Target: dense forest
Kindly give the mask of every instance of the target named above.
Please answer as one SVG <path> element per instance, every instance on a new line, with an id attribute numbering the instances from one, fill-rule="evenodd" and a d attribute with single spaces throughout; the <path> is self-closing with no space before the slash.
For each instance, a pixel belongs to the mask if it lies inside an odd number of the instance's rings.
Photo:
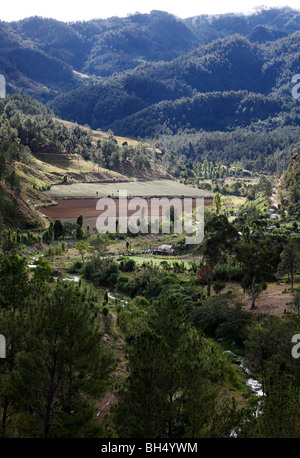
<path id="1" fill-rule="evenodd" d="M 168 152 L 165 158 L 177 158 L 180 164 L 181 171 L 195 170 L 195 167 L 199 161 L 201 162 L 213 160 L 215 164 L 220 162 L 224 165 L 228 166 L 233 165 L 251 172 L 258 173 L 263 172 L 269 174 L 281 174 L 287 167 L 290 155 L 295 150 L 299 150 L 299 135 L 300 131 L 298 126 L 283 126 L 279 125 L 273 128 L 268 127 L 268 123 L 258 122 L 255 125 L 243 128 L 237 128 L 233 131 L 226 132 L 222 131 L 208 132 L 202 130 L 199 132 L 187 129 L 180 131 L 174 135 L 168 134 L 157 135 L 153 142 L 164 151 Z M 176 171 L 177 166 L 173 165 L 172 170 Z"/>
<path id="2" fill-rule="evenodd" d="M 234 35 L 199 48 L 170 62 L 161 62 L 143 65 L 133 70 L 106 79 L 92 87 L 81 88 L 57 98 L 50 103 L 57 114 L 95 127 L 119 129 L 122 135 L 151 136 L 169 129 L 173 133 L 180 128 L 191 128 L 212 130 L 233 128 L 237 125 L 248 125 L 260 119 L 280 117 L 287 113 L 297 122 L 297 104 L 291 95 L 293 75 L 298 72 L 298 62 L 299 32 L 293 34 L 268 45 L 253 44 L 242 36 Z"/>
<path id="3" fill-rule="evenodd" d="M 140 266 L 128 254 L 128 239 L 120 238 L 124 252 L 119 258 L 108 256 L 112 242 L 119 243 L 115 234 L 90 234 L 86 231 L 77 231 L 75 248 L 80 256 L 71 256 L 73 235 L 59 230 L 58 220 L 52 228 L 52 233 L 34 268 L 28 267 L 28 258 L 24 251 L 24 240 L 18 231 L 9 233 L 12 243 L 2 245 L 0 264 L 0 330 L 7 338 L 9 350 L 0 370 L 1 388 L 0 393 L 1 437 L 58 438 L 159 438 L 163 439 L 210 438 L 256 438 L 299 437 L 299 360 L 291 358 L 291 339 L 299 327 L 299 295 L 296 279 L 300 264 L 299 237 L 288 233 L 284 238 L 260 236 L 248 229 L 264 223 L 261 212 L 252 222 L 249 211 L 231 223 L 218 204 L 215 212 L 207 211 L 205 225 L 205 240 L 198 248 L 199 252 L 188 267 L 182 262 L 169 263 L 166 259 L 156 266 L 145 262 Z M 251 313 L 245 307 L 243 295 L 226 288 L 226 284 L 239 284 L 255 301 L 271 282 L 284 278 L 286 286 L 292 278 L 295 282 L 295 292 L 288 312 L 281 315 Z M 259 400 L 250 394 L 236 358 L 241 358 L 259 380 L 264 393 Z M 286 189 L 299 184 L 299 158 L 294 154 L 284 180 Z M 62 267 L 67 260 L 68 271 L 82 276 L 78 284 L 60 279 L 52 267 L 54 259 Z M 99 422 L 100 406 L 107 393 L 116 400 L 109 411 Z M 108 290 L 120 295 L 124 299 L 109 298 Z M 260 188 L 267 192 L 267 182 L 262 179 Z M 228 346 L 235 351 L 235 356 L 225 351 Z M 77 219 L 77 227 L 82 228 L 82 217 Z M 124 377 L 124 357 L 126 362 L 126 377 Z"/>
<path id="4" fill-rule="evenodd" d="M 299 13 L 288 8 L 257 11 L 247 16 L 230 14 L 218 16 L 200 16 L 183 20 L 167 13 L 153 10 L 150 14 L 137 14 L 123 18 L 100 19 L 84 22 L 68 23 L 34 17 L 11 23 L 0 22 L 1 45 L 5 51 L 0 59 L 0 70 L 6 78 L 8 92 L 23 91 L 42 101 L 48 101 L 57 116 L 95 129 L 110 130 L 115 134 L 135 138 L 155 139 L 154 145 L 196 161 L 208 158 L 226 165 L 234 163 L 249 170 L 263 170 L 269 173 L 280 173 L 287 165 L 290 153 L 298 146 L 299 104 L 292 96 L 292 77 L 299 73 Z"/>
<path id="5" fill-rule="evenodd" d="M 118 72 L 134 68 L 144 62 L 169 61 L 201 45 L 207 44 L 219 38 L 224 38 L 237 33 L 247 37 L 253 42 L 261 43 L 268 42 L 287 36 L 299 29 L 299 12 L 288 8 L 274 9 L 266 10 L 262 9 L 249 16 L 233 14 L 211 16 L 203 15 L 184 20 L 162 11 L 153 11 L 149 14 L 136 13 L 125 18 L 114 17 L 107 19 L 96 19 L 84 22 L 66 23 L 51 19 L 35 17 L 9 23 L 1 22 L 0 28 L 1 46 L 4 51 L 0 61 L 1 72 L 7 76 L 11 88 L 15 87 L 26 89 L 44 100 L 51 98 L 58 92 L 62 92 L 85 83 L 85 79 L 73 74 L 73 70 L 91 77 L 106 77 Z"/>
<path id="6" fill-rule="evenodd" d="M 156 146 L 172 148 L 175 152 L 189 156 L 200 159 L 203 153 L 203 143 L 206 152 L 214 160 L 228 164 L 238 160 L 242 166 L 257 170 L 262 167 L 267 172 L 279 172 L 286 167 L 290 151 L 298 145 L 299 131 L 299 102 L 292 97 L 292 77 L 297 71 L 299 40 L 299 32 L 287 37 L 261 46 L 249 42 L 246 38 L 236 35 L 210 44 L 168 63 L 147 64 L 129 72 L 112 77 L 90 88 L 82 88 L 53 100 L 50 105 L 61 116 L 87 123 L 94 127 L 100 126 L 122 135 L 134 137 L 159 138 Z M 278 159 L 274 163 L 274 153 Z"/>

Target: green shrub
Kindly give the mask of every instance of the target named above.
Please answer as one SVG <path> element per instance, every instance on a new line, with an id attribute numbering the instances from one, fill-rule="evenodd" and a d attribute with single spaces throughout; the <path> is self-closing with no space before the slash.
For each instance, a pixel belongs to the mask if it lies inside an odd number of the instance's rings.
<path id="1" fill-rule="evenodd" d="M 130 259 L 123 259 L 120 264 L 120 270 L 124 272 L 131 272 L 135 270 L 135 268 L 136 264 L 134 260 L 129 258 Z"/>
<path id="2" fill-rule="evenodd" d="M 119 274 L 119 268 L 117 263 L 113 259 L 109 258 L 100 258 L 99 256 L 95 256 L 84 265 L 83 270 L 83 275 L 86 280 L 91 281 L 99 286 L 112 286 L 116 284 Z"/>
<path id="3" fill-rule="evenodd" d="M 226 287 L 226 283 L 224 282 L 223 282 L 218 281 L 214 282 L 212 286 L 213 286 L 214 292 L 215 290 L 216 294 L 218 294 Z"/>

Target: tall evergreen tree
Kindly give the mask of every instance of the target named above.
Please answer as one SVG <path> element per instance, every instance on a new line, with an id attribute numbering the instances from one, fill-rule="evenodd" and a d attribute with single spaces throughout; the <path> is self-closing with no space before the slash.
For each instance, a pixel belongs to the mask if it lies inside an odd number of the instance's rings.
<path id="1" fill-rule="evenodd" d="M 20 351 L 22 351 L 24 343 L 26 340 L 26 309 L 32 292 L 29 284 L 29 280 L 25 262 L 19 255 L 11 254 L 2 260 L 0 267 L 0 326 L 1 334 L 5 335 L 7 348 L 6 355 L 6 359 L 1 361 L 0 370 L 0 399 L 1 421 L 1 428 L 0 432 L 1 436 L 6 436 L 7 432 L 7 424 L 11 419 L 15 412 L 11 405 L 15 403 L 15 392 L 13 380 L 15 372 L 17 371 L 17 357 Z"/>
<path id="2" fill-rule="evenodd" d="M 185 437 L 189 435 L 196 437 L 208 435 L 217 411 L 218 389 L 212 384 L 216 376 L 212 365 L 208 364 L 207 360 L 211 351 L 197 331 L 192 328 L 179 291 L 176 287 L 174 291 L 164 291 L 154 305 L 148 320 L 148 329 L 135 338 L 129 348 L 129 360 L 130 374 L 127 385 L 121 394 L 121 399 L 114 411 L 114 420 L 117 432 L 120 437 L 166 437 L 171 438 Z"/>
<path id="3" fill-rule="evenodd" d="M 296 271 L 299 267 L 300 263 L 300 251 L 299 242 L 292 240 L 285 246 L 281 255 L 281 261 L 278 267 L 279 273 L 283 274 L 288 273 L 291 277 L 291 292 L 295 291 L 294 290 L 294 279 Z"/>
<path id="4" fill-rule="evenodd" d="M 81 410 L 86 408 L 89 413 L 88 418 L 92 419 L 90 407 L 93 400 L 104 395 L 108 386 L 108 377 L 114 366 L 112 354 L 103 347 L 102 338 L 95 315 L 90 309 L 79 287 L 65 282 L 59 282 L 53 292 L 47 286 L 35 299 L 35 303 L 29 312 L 30 334 L 27 345 L 18 358 L 19 376 L 15 381 L 15 389 L 23 393 L 21 407 L 23 413 L 30 412 L 40 421 L 36 433 L 42 437 L 64 437 L 70 434 L 80 436 L 85 429 L 84 422 L 88 419 Z"/>

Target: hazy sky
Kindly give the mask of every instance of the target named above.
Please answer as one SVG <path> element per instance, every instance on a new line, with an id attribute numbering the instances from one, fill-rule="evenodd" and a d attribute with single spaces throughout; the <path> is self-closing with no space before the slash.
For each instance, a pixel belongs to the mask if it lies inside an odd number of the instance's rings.
<path id="1" fill-rule="evenodd" d="M 117 16 L 122 17 L 136 12 L 147 13 L 154 9 L 169 12 L 183 18 L 189 17 L 202 14 L 219 14 L 229 12 L 248 12 L 262 5 L 258 0 L 246 0 L 242 1 L 228 0 L 226 2 L 219 0 L 202 1 L 192 0 L 103 0 L 52 0 L 48 1 L 44 0 L 9 0 L 2 2 L 0 19 L 6 21 L 12 21 L 35 15 L 45 17 L 49 17 L 64 21 L 88 20 L 94 18 L 105 18 L 113 16 Z M 277 7 L 288 6 L 292 8 L 300 10 L 299 0 L 265 0 L 263 5 L 267 7 Z"/>

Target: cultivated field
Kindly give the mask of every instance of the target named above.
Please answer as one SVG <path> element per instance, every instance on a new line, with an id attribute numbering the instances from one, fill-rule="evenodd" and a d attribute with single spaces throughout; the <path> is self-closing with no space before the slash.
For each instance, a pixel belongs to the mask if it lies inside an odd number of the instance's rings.
<path id="1" fill-rule="evenodd" d="M 140 209 L 136 204 L 132 202 L 130 208 L 130 199 L 134 197 L 142 197 L 146 200 L 145 215 L 158 217 L 166 214 L 170 207 L 168 200 L 160 206 L 154 204 L 154 200 L 150 199 L 152 197 L 160 198 L 165 197 L 172 198 L 177 197 L 180 199 L 181 209 L 179 213 L 184 212 L 183 198 L 192 198 L 192 204 L 195 209 L 197 204 L 196 198 L 205 197 L 205 204 L 212 204 L 212 193 L 195 188 L 189 187 L 177 182 L 169 180 L 159 180 L 148 182 L 136 182 L 88 183 L 74 183 L 70 185 L 53 185 L 49 191 L 45 192 L 50 198 L 56 200 L 57 205 L 40 209 L 42 213 L 53 220 L 58 219 L 65 221 L 77 218 L 81 213 L 84 217 L 86 225 L 88 220 L 89 227 L 95 227 L 97 218 L 105 210 L 107 216 L 119 216 L 119 191 L 124 190 L 127 192 L 128 216 L 130 216 Z M 116 204 L 106 209 L 102 203 L 97 207 L 98 200 L 103 197 L 109 197 L 113 199 Z"/>
<path id="2" fill-rule="evenodd" d="M 131 182 L 93 183 L 74 183 L 70 185 L 54 185 L 46 194 L 52 198 L 94 198 L 107 196 L 110 197 L 118 197 L 118 193 L 121 189 L 127 191 L 128 197 L 164 197 L 162 196 L 171 197 L 211 197 L 214 195 L 207 191 L 200 190 L 171 180 L 154 180 L 156 181 L 138 182 Z"/>

